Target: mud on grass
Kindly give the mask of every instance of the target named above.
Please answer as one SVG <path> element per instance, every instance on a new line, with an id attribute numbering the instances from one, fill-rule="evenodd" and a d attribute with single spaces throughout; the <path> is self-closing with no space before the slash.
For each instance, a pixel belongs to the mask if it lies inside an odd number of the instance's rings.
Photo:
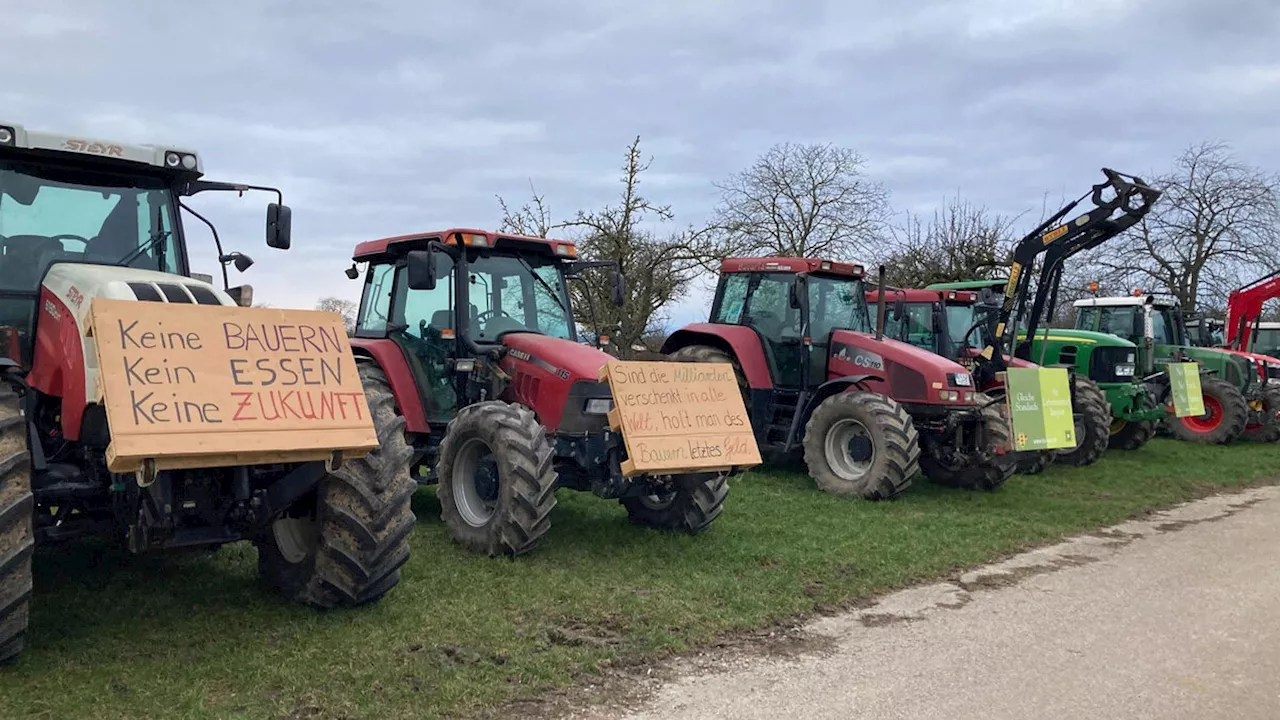
<path id="1" fill-rule="evenodd" d="M 356 611 L 317 612 L 285 603 L 258 589 L 254 551 L 243 543 L 212 553 L 131 557 L 93 542 L 39 552 L 28 647 L 17 667 L 0 670 L 0 717 L 165 718 L 421 718 L 493 714 L 545 706 L 547 698 L 585 698 L 571 687 L 624 687 L 659 659 L 691 656 L 718 646 L 785 653 L 819 651 L 787 631 L 802 617 L 844 608 L 885 590 L 944 576 L 998 557 L 1218 490 L 1263 482 L 1280 468 L 1280 445 L 1205 447 L 1158 439 L 1135 453 L 1112 452 L 1092 468 L 1050 467 L 1042 476 L 1016 476 L 998 493 L 951 491 L 919 480 L 897 502 L 873 503 L 821 494 L 803 474 L 780 470 L 755 472 L 734 481 L 725 512 L 707 534 L 695 538 L 651 532 L 630 524 L 619 504 L 563 490 L 546 543 L 534 554 L 513 560 L 477 558 L 461 551 L 446 538 L 432 490 L 419 491 L 414 503 L 419 519 L 403 581 L 380 605 Z"/>

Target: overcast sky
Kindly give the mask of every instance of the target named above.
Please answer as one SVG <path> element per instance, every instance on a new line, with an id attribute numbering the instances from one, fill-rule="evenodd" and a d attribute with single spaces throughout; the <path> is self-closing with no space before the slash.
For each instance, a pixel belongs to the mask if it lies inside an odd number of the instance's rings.
<path id="1" fill-rule="evenodd" d="M 1043 195 L 1075 197 L 1099 178 L 1102 165 L 1141 175 L 1162 168 L 1188 143 L 1209 139 L 1228 141 L 1243 160 L 1280 171 L 1280 2 L 1273 0 L 908 0 L 898 3 L 847 0 L 589 0 L 382 2 L 327 0 L 224 0 L 202 3 L 165 1 L 5 0 L 0 23 L 0 119 L 109 140 L 179 144 L 203 153 L 207 178 L 279 186 L 294 211 L 294 248 L 287 254 L 266 248 L 261 237 L 267 196 L 199 197 L 192 203 L 217 223 L 226 244 L 258 260 L 242 278 L 270 305 L 310 307 L 321 294 L 358 298 L 359 284 L 342 276 L 356 241 L 448 226 L 494 227 L 499 219 L 497 193 L 519 205 L 532 181 L 560 217 L 613 199 L 625 147 L 638 134 L 654 162 L 644 187 L 651 199 L 673 205 L 680 227 L 703 219 L 716 200 L 713 182 L 746 165 L 776 141 L 833 142 L 856 148 L 891 191 L 895 207 L 928 212 L 955 191 L 998 212 L 1039 214 Z M 191 252 L 200 269 L 213 270 L 213 242 L 196 229 Z M 695 296 L 673 311 L 676 323 L 704 318 L 707 305 Z"/>

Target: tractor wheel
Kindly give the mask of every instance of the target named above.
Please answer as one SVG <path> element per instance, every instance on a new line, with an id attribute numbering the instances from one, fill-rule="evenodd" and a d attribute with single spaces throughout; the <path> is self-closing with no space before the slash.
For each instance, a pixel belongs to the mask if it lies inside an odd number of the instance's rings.
<path id="1" fill-rule="evenodd" d="M 746 382 L 744 374 L 738 362 L 724 351 L 710 346 L 700 345 L 690 345 L 680 348 L 668 355 L 669 361 L 677 362 L 724 363 L 732 365 L 748 416 L 750 416 L 749 389 Z"/>
<path id="2" fill-rule="evenodd" d="M 326 609 L 364 605 L 378 600 L 400 581 L 400 569 L 410 555 L 408 539 L 416 521 L 410 503 L 417 486 L 409 473 L 410 448 L 404 438 L 404 418 L 396 413 L 394 399 L 384 373 L 376 366 L 360 363 L 359 372 L 380 446 L 362 458 L 347 460 L 322 479 L 316 492 L 277 519 L 258 540 L 260 577 L 277 592 L 291 600 Z"/>
<path id="3" fill-rule="evenodd" d="M 1259 423 L 1247 423 L 1241 437 L 1246 440 L 1266 443 L 1280 441 L 1280 388 L 1268 386 L 1263 390 L 1261 400 L 1263 421 Z"/>
<path id="4" fill-rule="evenodd" d="M 1056 462 L 1076 466 L 1086 466 L 1097 462 L 1108 447 L 1112 415 L 1110 405 L 1103 392 L 1093 380 L 1081 374 L 1071 373 L 1070 378 L 1073 387 L 1074 433 L 1077 445 L 1071 449 L 1059 449 L 1054 452 Z"/>
<path id="5" fill-rule="evenodd" d="M 876 500 L 891 499 L 905 490 L 919 470 L 920 451 L 918 433 L 905 409 L 892 399 L 877 393 L 853 390 L 828 397 L 813 411 L 806 425 L 804 441 L 804 459 L 810 475 L 824 492 Z"/>
<path id="6" fill-rule="evenodd" d="M 1109 437 L 1108 444 L 1109 448 L 1127 451 L 1135 450 L 1143 446 L 1155 435 L 1160 423 L 1156 421 L 1128 421 L 1113 417 L 1109 430 Z M 1140 410 L 1153 409 L 1159 405 L 1158 401 L 1153 393 L 1147 388 L 1139 405 Z"/>
<path id="7" fill-rule="evenodd" d="M 1237 439 L 1243 431 L 1247 422 L 1249 410 L 1242 393 L 1234 386 L 1216 377 L 1202 376 L 1201 381 L 1205 414 L 1198 416 L 1170 417 L 1164 422 L 1171 435 L 1180 440 L 1210 444 L 1227 444 Z"/>
<path id="8" fill-rule="evenodd" d="M 19 396 L 7 387 L 0 387 L 0 665 L 14 661 L 22 651 L 28 623 L 29 603 L 32 591 L 33 515 L 34 505 L 30 477 L 30 457 L 27 444 L 25 419 L 21 413 Z"/>
<path id="9" fill-rule="evenodd" d="M 993 491 L 1003 485 L 1015 472 L 1018 458 L 1016 453 L 1009 452 L 1003 455 L 995 455 L 981 462 L 952 466 L 941 462 L 927 453 L 921 457 L 921 469 L 931 482 L 951 487 L 970 490 Z M 976 399 L 981 405 L 988 446 L 996 445 L 1007 448 L 1012 447 L 1010 426 L 1008 420 L 1001 413 L 997 404 L 990 404 L 992 397 L 984 393 L 977 393 Z"/>
<path id="10" fill-rule="evenodd" d="M 553 466 L 553 450 L 544 428 L 531 410 L 521 405 L 497 401 L 487 401 L 465 407 L 451 420 L 439 449 L 437 471 L 439 482 L 437 494 L 442 506 L 442 517 L 454 540 L 470 551 L 491 556 L 524 554 L 534 549 L 550 527 L 550 514 L 556 503 L 555 493 L 557 476 Z"/>
<path id="11" fill-rule="evenodd" d="M 1018 453 L 1023 456 L 1017 460 L 1015 473 L 1022 475 L 1033 475 L 1042 473 L 1053 461 L 1055 457 L 1053 453 L 1045 451 L 1039 451 L 1028 453 Z"/>
<path id="12" fill-rule="evenodd" d="M 644 496 L 623 498 L 619 501 L 626 509 L 632 522 L 657 529 L 679 531 L 691 534 L 697 534 L 707 529 L 721 513 L 729 490 L 727 476 L 722 473 L 701 473 L 672 479 L 673 490 Z"/>

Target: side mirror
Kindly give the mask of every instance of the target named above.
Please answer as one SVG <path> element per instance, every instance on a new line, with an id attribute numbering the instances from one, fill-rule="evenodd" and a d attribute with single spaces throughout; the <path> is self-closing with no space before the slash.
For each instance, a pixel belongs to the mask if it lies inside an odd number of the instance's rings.
<path id="1" fill-rule="evenodd" d="M 619 271 L 614 270 L 610 272 L 611 294 L 611 300 L 613 304 L 618 307 L 622 307 L 625 302 L 625 279 Z"/>
<path id="2" fill-rule="evenodd" d="M 433 290 L 436 286 L 437 281 L 436 272 L 436 253 L 431 250 L 416 250 L 408 252 L 407 259 L 407 280 L 409 288 L 415 290 Z"/>
<path id="3" fill-rule="evenodd" d="M 251 285 L 246 284 L 241 286 L 226 289 L 226 292 L 239 307 L 251 307 L 253 303 L 253 291 Z"/>
<path id="4" fill-rule="evenodd" d="M 906 314 L 906 306 L 905 299 L 902 295 L 898 295 L 895 300 L 892 313 L 892 319 L 895 321 L 900 321 Z"/>
<path id="5" fill-rule="evenodd" d="M 351 266 L 344 271 L 344 273 L 348 279 L 354 280 L 358 278 L 359 272 L 357 268 L 356 263 L 353 262 Z"/>
<path id="6" fill-rule="evenodd" d="M 266 241 L 268 246 L 275 249 L 288 250 L 291 245 L 291 210 L 287 205 L 272 203 L 268 205 L 266 224 Z"/>

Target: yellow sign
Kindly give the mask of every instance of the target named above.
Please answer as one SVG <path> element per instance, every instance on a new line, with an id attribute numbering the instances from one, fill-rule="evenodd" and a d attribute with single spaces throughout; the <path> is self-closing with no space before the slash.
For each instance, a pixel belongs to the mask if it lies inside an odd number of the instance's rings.
<path id="1" fill-rule="evenodd" d="M 1063 225 L 1045 233 L 1042 238 L 1042 244 L 1047 245 L 1066 234 L 1068 231 L 1068 225 Z"/>
<path id="2" fill-rule="evenodd" d="M 622 434 L 629 459 L 623 463 L 624 475 L 699 472 L 758 465 L 762 462 L 732 365 L 722 363 L 625 362 L 612 360 L 601 371 L 602 379 L 610 384 L 615 409 L 610 413 L 610 424 Z"/>
<path id="3" fill-rule="evenodd" d="M 99 402 L 104 402 L 112 438 L 106 457 L 111 472 L 139 470 L 144 459 L 154 460 L 156 469 L 320 460 L 340 449 L 345 457 L 360 457 L 377 447 L 377 439 L 341 317 L 330 312 L 142 302 L 94 298 L 92 306 L 92 329 L 100 367 Z"/>

